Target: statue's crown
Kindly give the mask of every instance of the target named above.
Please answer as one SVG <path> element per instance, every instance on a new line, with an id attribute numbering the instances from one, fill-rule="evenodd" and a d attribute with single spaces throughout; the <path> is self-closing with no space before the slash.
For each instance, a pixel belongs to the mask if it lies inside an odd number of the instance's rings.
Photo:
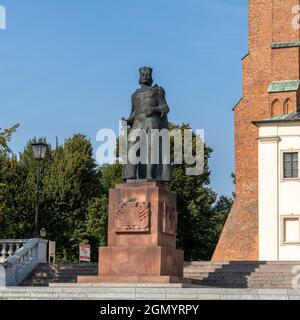
<path id="1" fill-rule="evenodd" d="M 141 67 L 139 70 L 140 74 L 145 71 L 150 73 L 152 76 L 152 71 L 154 70 L 150 67 L 143 66 L 145 67 Z"/>

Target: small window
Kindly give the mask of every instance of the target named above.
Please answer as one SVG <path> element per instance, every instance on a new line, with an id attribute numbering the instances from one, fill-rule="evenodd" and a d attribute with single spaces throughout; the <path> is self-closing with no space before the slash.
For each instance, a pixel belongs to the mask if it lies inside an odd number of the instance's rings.
<path id="1" fill-rule="evenodd" d="M 284 152 L 283 155 L 283 178 L 285 179 L 294 178 L 298 178 L 298 152 Z"/>
<path id="2" fill-rule="evenodd" d="M 299 244 L 300 242 L 300 220 L 299 216 L 293 216 L 289 217 L 283 217 L 282 221 L 283 223 L 283 243 L 286 244 Z"/>

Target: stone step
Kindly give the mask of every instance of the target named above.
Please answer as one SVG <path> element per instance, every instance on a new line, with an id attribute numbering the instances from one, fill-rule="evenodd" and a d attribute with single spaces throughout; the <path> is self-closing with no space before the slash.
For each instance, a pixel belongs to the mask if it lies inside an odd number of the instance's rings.
<path id="1" fill-rule="evenodd" d="M 296 264 L 298 265 L 282 265 L 274 266 L 276 265 L 253 267 L 249 266 L 245 267 L 246 266 L 237 267 L 239 266 L 231 267 L 226 267 L 228 266 L 223 267 L 219 267 L 213 268 L 215 267 L 199 266 L 192 266 L 184 267 L 185 272 L 186 271 L 213 271 L 218 270 L 226 272 L 227 271 L 242 271 L 246 272 L 247 271 L 266 270 L 291 270 L 296 266 L 300 265 L 300 264 Z"/>
<path id="2" fill-rule="evenodd" d="M 70 263 L 68 264 L 44 264 L 38 265 L 28 277 L 22 282 L 21 286 L 45 286 L 52 282 L 53 283 L 66 282 L 71 283 L 75 283 L 79 275 L 98 275 L 98 263 Z"/>
<path id="3" fill-rule="evenodd" d="M 50 274 L 44 273 L 39 273 L 30 275 L 28 278 L 51 278 L 68 277 L 70 278 L 77 277 L 78 274 L 83 275 L 97 275 L 97 273 L 84 273 L 83 271 L 83 273 L 79 271 L 80 272 L 72 274 L 62 273 L 48 273 Z"/>
<path id="4" fill-rule="evenodd" d="M 250 274 L 242 273 L 199 273 L 186 274 L 186 272 L 184 275 L 191 278 L 194 277 L 204 277 L 217 278 L 221 278 L 226 277 L 224 278 L 241 277 L 245 277 L 250 278 L 257 277 L 262 278 L 267 277 L 265 278 L 276 277 L 288 277 L 293 278 L 295 275 L 291 273 L 279 273 L 281 272 L 275 273 L 276 272 L 269 273 L 265 272 L 265 273 L 260 272 L 262 273 L 254 273 Z"/>
<path id="5" fill-rule="evenodd" d="M 48 278 L 39 279 L 41 278 L 35 278 L 29 279 L 26 281 L 25 279 L 24 283 L 29 283 L 46 282 L 59 282 L 59 281 L 63 283 L 72 281 L 72 282 L 76 281 L 77 278 L 60 277 L 58 278 L 52 278 L 46 279 Z"/>
<path id="6" fill-rule="evenodd" d="M 251 275 L 255 274 L 259 274 L 276 275 L 280 274 L 287 275 L 293 275 L 292 270 L 260 270 L 248 272 L 238 270 L 238 271 L 231 270 L 221 271 L 210 271 L 202 270 L 198 271 L 194 270 L 192 271 L 188 271 L 184 270 L 184 274 L 187 275 L 203 275 L 218 274 L 216 275 L 222 274 L 226 275 L 237 274 Z"/>
<path id="7" fill-rule="evenodd" d="M 199 263 L 185 263 L 184 266 L 185 269 L 193 268 L 198 269 L 202 268 L 213 269 L 239 269 L 243 270 L 246 269 L 267 268 L 267 269 L 272 268 L 291 268 L 296 265 L 300 265 L 300 261 L 296 261 L 294 262 L 281 262 L 259 263 L 228 263 L 224 264 L 214 263 L 207 264 Z"/>
<path id="8" fill-rule="evenodd" d="M 224 281 L 228 282 L 239 281 L 245 282 L 246 281 L 258 281 L 262 282 L 271 281 L 274 279 L 276 279 L 276 281 L 284 281 L 292 283 L 293 277 L 248 277 L 203 277 L 195 276 L 189 279 L 194 279 L 198 281 L 208 281 L 206 280 L 212 281 L 216 281 L 214 282 L 220 281 Z"/>
<path id="9" fill-rule="evenodd" d="M 58 278 L 60 279 L 36 279 L 28 281 L 23 281 L 21 285 L 24 286 L 30 286 L 35 285 L 33 286 L 40 284 L 44 284 L 42 285 L 48 284 L 48 285 L 52 283 L 76 283 L 77 281 L 77 279 L 76 278 L 72 279 L 68 279 L 64 278 L 65 279 Z"/>
<path id="10" fill-rule="evenodd" d="M 207 277 L 209 278 L 195 278 L 203 282 L 203 281 L 220 282 L 251 282 L 249 281 L 256 282 L 287 282 L 292 283 L 293 278 L 283 277 L 277 277 L 253 278 L 242 277 L 222 278 L 213 278 Z"/>
<path id="11" fill-rule="evenodd" d="M 270 279 L 267 278 L 263 279 L 250 279 L 249 278 L 248 283 L 285 283 L 292 284 L 292 280 L 291 278 L 289 279 L 284 279 L 268 278 Z"/>
<path id="12" fill-rule="evenodd" d="M 191 278 L 197 277 L 198 278 L 218 278 L 216 279 L 223 278 L 228 278 L 226 279 L 235 278 L 274 278 L 272 277 L 279 278 L 291 278 L 291 279 L 295 277 L 296 276 L 290 273 L 278 273 L 272 272 L 274 273 L 255 273 L 251 274 L 237 273 L 222 273 L 218 274 L 212 273 L 206 274 L 208 273 L 202 273 L 184 274 L 184 277 Z"/>
<path id="13" fill-rule="evenodd" d="M 193 300 L 256 300 L 300 300 L 300 290 L 274 289 L 237 289 L 193 287 L 189 288 L 170 285 L 148 285 L 138 284 L 124 285 L 109 284 L 94 286 L 87 286 L 62 284 L 61 286 L 49 287 L 42 288 L 38 287 L 33 288 L 23 287 L 0 289 L 0 300 L 28 300 L 89 300 L 93 299 L 128 300 L 144 299 L 149 300 L 153 299 L 157 300 L 172 299 L 182 300 L 186 299 Z"/>
<path id="14" fill-rule="evenodd" d="M 265 278 L 284 277 L 289 277 L 293 278 L 295 276 L 293 273 L 289 272 L 283 272 L 277 271 L 278 272 L 273 271 L 271 272 L 263 271 L 265 272 L 259 272 L 246 273 L 240 272 L 234 272 L 214 273 L 215 272 L 207 273 L 198 272 L 188 273 L 184 273 L 185 277 L 191 278 L 196 276 L 201 277 L 224 277 L 228 278 L 235 277 L 243 277 L 252 278 L 257 277 L 262 278 L 267 277 Z"/>
<path id="15" fill-rule="evenodd" d="M 271 288 L 269 289 L 276 288 L 282 288 L 286 289 L 287 288 L 291 289 L 293 288 L 291 284 L 289 283 L 237 283 L 217 282 L 218 283 L 211 282 L 203 282 L 202 285 L 204 286 L 213 287 L 232 288 Z"/>
<path id="16" fill-rule="evenodd" d="M 61 271 L 70 272 L 80 270 L 98 270 L 98 266 L 97 265 L 85 266 L 78 265 L 74 266 L 64 265 L 56 265 L 40 264 L 42 265 L 38 265 L 37 268 L 39 270 L 46 271 L 50 270 L 51 271 Z"/>
<path id="17" fill-rule="evenodd" d="M 210 262 L 206 263 L 202 262 L 186 262 L 183 267 L 209 267 L 218 268 L 222 267 L 227 268 L 233 268 L 238 267 L 236 268 L 253 267 L 259 267 L 284 266 L 288 266 L 299 265 L 300 261 L 281 261 L 277 262 L 266 262 L 268 263 L 262 262 L 244 262 L 224 263 L 214 263 Z"/>
<path id="18" fill-rule="evenodd" d="M 34 274 L 69 274 L 78 274 L 78 272 L 86 274 L 91 273 L 98 273 L 98 270 L 93 269 L 89 270 L 80 270 L 82 269 L 74 270 L 44 270 L 36 269 L 31 273 Z"/>
<path id="19" fill-rule="evenodd" d="M 59 276 L 63 276 L 65 275 L 70 277 L 75 276 L 77 276 L 79 272 L 81 276 L 82 275 L 96 275 L 98 274 L 97 270 L 96 273 L 94 270 L 90 271 L 83 271 L 79 270 L 78 272 L 42 272 L 37 271 L 30 275 L 33 277 L 46 277 Z"/>
<path id="20" fill-rule="evenodd" d="M 240 284 L 247 283 L 281 283 L 293 285 L 291 280 L 283 279 L 265 279 L 257 280 L 239 279 L 232 279 L 228 280 L 224 279 L 198 279 L 201 281 L 198 283 L 202 284 L 207 283 L 212 283 L 217 285 L 219 283 L 242 283 Z"/>
<path id="21" fill-rule="evenodd" d="M 69 263 L 63 264 L 65 263 L 55 264 L 50 264 L 46 263 L 44 264 L 40 264 L 39 267 L 42 268 L 60 268 L 64 269 L 81 268 L 93 268 L 98 267 L 98 263 L 71 263 L 73 264 Z"/>

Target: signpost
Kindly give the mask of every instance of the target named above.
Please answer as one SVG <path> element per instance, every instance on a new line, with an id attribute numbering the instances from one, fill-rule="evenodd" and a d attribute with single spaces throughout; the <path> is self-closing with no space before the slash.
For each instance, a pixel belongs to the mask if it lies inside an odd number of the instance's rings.
<path id="1" fill-rule="evenodd" d="M 79 262 L 83 261 L 85 262 L 89 262 L 92 260 L 90 259 L 91 253 L 91 248 L 90 244 L 81 243 L 79 246 Z"/>

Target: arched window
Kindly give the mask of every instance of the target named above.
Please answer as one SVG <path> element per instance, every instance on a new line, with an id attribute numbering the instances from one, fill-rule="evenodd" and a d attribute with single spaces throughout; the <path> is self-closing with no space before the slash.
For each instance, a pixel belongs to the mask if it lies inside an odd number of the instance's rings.
<path id="1" fill-rule="evenodd" d="M 279 116 L 283 114 L 283 107 L 279 99 L 275 99 L 271 104 L 271 117 L 275 116 Z"/>
<path id="2" fill-rule="evenodd" d="M 288 113 L 292 112 L 291 100 L 288 98 L 284 101 L 283 110 L 284 110 L 284 114 L 288 114 Z"/>

